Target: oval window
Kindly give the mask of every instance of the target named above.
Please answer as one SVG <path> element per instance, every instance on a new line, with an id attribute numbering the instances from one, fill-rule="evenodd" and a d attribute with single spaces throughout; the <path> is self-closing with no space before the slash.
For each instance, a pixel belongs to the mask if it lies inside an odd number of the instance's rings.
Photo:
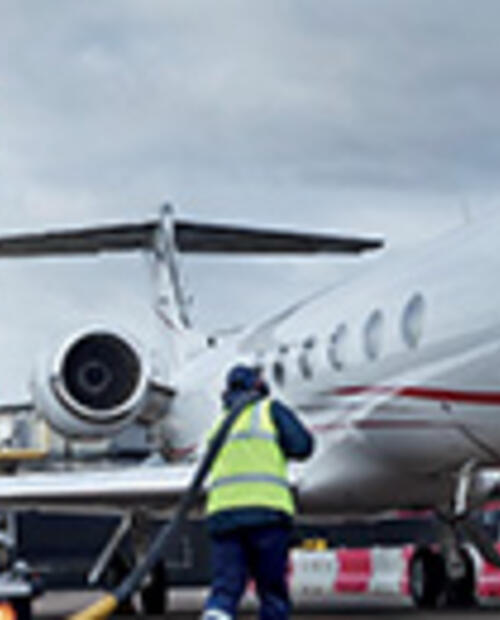
<path id="1" fill-rule="evenodd" d="M 311 379 L 313 376 L 313 371 L 309 356 L 307 351 L 302 351 L 298 357 L 298 363 L 299 369 L 301 374 L 304 379 Z"/>
<path id="2" fill-rule="evenodd" d="M 273 372 L 273 377 L 276 383 L 281 386 L 285 383 L 285 365 L 280 361 L 278 361 L 273 364 L 272 374 Z"/>
<path id="3" fill-rule="evenodd" d="M 316 345 L 316 339 L 313 335 L 304 340 L 302 344 L 302 348 L 297 358 L 299 370 L 303 378 L 309 380 L 313 378 L 313 373 L 312 356 L 313 350 Z"/>
<path id="4" fill-rule="evenodd" d="M 380 354 L 382 346 L 383 332 L 384 321 L 382 312 L 379 310 L 375 310 L 368 319 L 365 326 L 364 335 L 364 346 L 366 355 L 368 359 L 373 360 L 377 359 Z"/>
<path id="5" fill-rule="evenodd" d="M 346 360 L 346 350 L 348 330 L 346 324 L 342 324 L 337 327 L 335 332 L 331 335 L 327 352 L 330 363 L 333 368 L 340 371 L 345 366 Z"/>
<path id="6" fill-rule="evenodd" d="M 404 310 L 401 323 L 402 337 L 409 348 L 417 348 L 423 335 L 423 328 L 425 309 L 425 301 L 422 294 L 416 293 L 407 304 Z"/>

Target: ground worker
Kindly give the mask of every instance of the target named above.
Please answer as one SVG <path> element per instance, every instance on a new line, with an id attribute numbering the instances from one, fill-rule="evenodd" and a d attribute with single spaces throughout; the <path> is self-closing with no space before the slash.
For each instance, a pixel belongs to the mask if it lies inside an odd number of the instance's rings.
<path id="1" fill-rule="evenodd" d="M 216 434 L 224 415 L 239 406 L 241 411 L 211 469 L 206 513 L 212 548 L 213 576 L 212 588 L 202 616 L 203 620 L 233 620 L 236 616 L 238 604 L 250 577 L 254 579 L 260 602 L 260 620 L 285 620 L 289 617 L 290 607 L 286 577 L 288 550 L 294 507 L 293 499 L 287 480 L 286 459 L 304 459 L 311 455 L 313 448 L 313 438 L 291 410 L 278 401 L 269 399 L 269 389 L 262 379 L 259 370 L 248 366 L 238 365 L 228 373 L 225 390 L 222 396 L 224 413 L 212 430 L 211 437 Z"/>

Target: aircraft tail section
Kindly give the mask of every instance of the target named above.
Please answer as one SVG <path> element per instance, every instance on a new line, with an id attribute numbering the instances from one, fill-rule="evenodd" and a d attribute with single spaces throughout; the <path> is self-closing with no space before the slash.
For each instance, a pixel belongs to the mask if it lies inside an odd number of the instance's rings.
<path id="1" fill-rule="evenodd" d="M 152 270 L 155 293 L 154 305 L 156 314 L 169 333 L 170 349 L 180 350 L 190 327 L 189 309 L 181 279 L 178 258 L 178 253 L 217 253 L 234 255 L 257 254 L 301 254 L 338 253 L 357 254 L 383 246 L 381 239 L 328 234 L 316 234 L 265 229 L 179 220 L 174 217 L 172 208 L 166 204 L 162 209 L 158 218 L 140 223 L 130 223 L 16 235 L 0 236 L 0 257 L 10 258 L 92 254 L 106 252 L 145 251 L 152 259 Z M 183 355 L 179 353 L 179 361 Z"/>

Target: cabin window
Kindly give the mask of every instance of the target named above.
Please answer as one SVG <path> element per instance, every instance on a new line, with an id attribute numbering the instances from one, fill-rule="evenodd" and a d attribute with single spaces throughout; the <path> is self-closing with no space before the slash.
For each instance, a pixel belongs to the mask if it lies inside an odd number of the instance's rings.
<path id="1" fill-rule="evenodd" d="M 383 336 L 384 318 L 382 312 L 379 310 L 375 310 L 370 315 L 365 325 L 364 332 L 364 347 L 366 356 L 370 360 L 376 360 L 380 355 L 382 347 Z"/>
<path id="2" fill-rule="evenodd" d="M 286 373 L 284 364 L 280 361 L 276 361 L 273 365 L 272 372 L 274 380 L 277 384 L 281 386 L 285 383 L 286 377 Z"/>
<path id="3" fill-rule="evenodd" d="M 312 365 L 311 365 L 309 357 L 307 351 L 303 351 L 299 354 L 298 361 L 299 369 L 301 374 L 304 379 L 312 379 L 313 375 Z"/>
<path id="4" fill-rule="evenodd" d="M 316 340 L 314 336 L 309 336 L 311 337 L 306 338 L 303 343 L 303 348 L 306 350 L 310 350 L 314 348 L 316 344 Z"/>
<path id="5" fill-rule="evenodd" d="M 344 368 L 346 361 L 346 351 L 348 331 L 346 324 L 340 324 L 330 338 L 327 353 L 330 364 L 335 370 L 339 371 Z"/>
<path id="6" fill-rule="evenodd" d="M 313 378 L 313 369 L 311 361 L 311 353 L 314 348 L 316 344 L 316 340 L 314 337 L 310 337 L 303 341 L 302 349 L 299 354 L 298 358 L 298 362 L 299 370 L 303 378 L 309 380 Z"/>
<path id="7" fill-rule="evenodd" d="M 423 334 L 423 327 L 425 311 L 425 301 L 422 294 L 418 293 L 413 295 L 405 307 L 403 312 L 401 324 L 402 337 L 408 347 L 413 349 L 418 347 Z"/>

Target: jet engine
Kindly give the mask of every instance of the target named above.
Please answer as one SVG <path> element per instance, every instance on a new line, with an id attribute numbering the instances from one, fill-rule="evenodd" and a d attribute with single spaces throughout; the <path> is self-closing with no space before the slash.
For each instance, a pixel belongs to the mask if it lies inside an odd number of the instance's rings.
<path id="1" fill-rule="evenodd" d="M 73 334 L 49 354 L 42 356 L 36 369 L 32 383 L 33 396 L 36 409 L 54 429 L 66 437 L 74 439 L 99 438 L 108 437 L 132 422 L 147 408 L 151 373 L 150 363 L 140 346 L 133 338 L 114 329 L 98 327 Z"/>

